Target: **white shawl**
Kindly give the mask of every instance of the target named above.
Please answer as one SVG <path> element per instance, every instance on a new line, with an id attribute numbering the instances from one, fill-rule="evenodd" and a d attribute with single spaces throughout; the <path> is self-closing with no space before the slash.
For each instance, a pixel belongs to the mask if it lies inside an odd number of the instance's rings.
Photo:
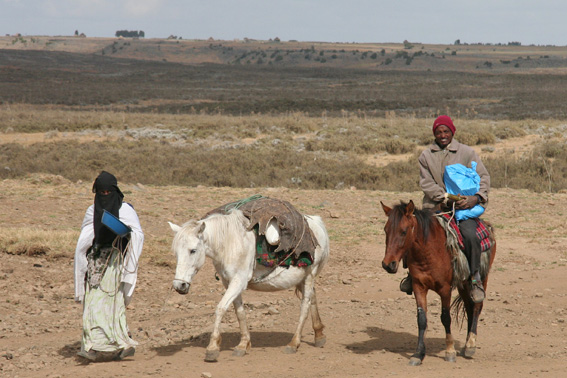
<path id="1" fill-rule="evenodd" d="M 126 305 L 130 302 L 132 296 L 136 285 L 138 262 L 143 249 L 144 235 L 137 214 L 131 205 L 123 203 L 119 211 L 119 219 L 133 230 L 130 235 L 131 238 L 126 251 L 121 282 L 125 284 L 123 287 Z M 93 224 L 94 212 L 94 204 L 88 208 L 84 217 L 79 238 L 77 244 L 75 253 L 74 266 L 75 301 L 82 302 L 85 292 L 85 275 L 87 271 L 87 262 L 86 253 L 91 246 L 94 238 L 94 228 Z"/>

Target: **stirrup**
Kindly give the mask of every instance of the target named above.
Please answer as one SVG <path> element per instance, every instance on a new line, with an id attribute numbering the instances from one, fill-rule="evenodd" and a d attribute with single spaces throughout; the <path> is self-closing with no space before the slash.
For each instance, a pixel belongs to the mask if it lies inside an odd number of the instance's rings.
<path id="1" fill-rule="evenodd" d="M 409 295 L 411 295 L 413 292 L 412 282 L 412 278 L 410 274 L 408 273 L 407 277 L 403 278 L 399 285 L 400 291 L 404 292 Z"/>

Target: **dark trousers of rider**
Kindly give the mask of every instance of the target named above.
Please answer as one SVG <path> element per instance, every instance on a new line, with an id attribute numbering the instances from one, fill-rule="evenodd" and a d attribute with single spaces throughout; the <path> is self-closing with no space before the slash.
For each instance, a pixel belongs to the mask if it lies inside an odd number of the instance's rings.
<path id="1" fill-rule="evenodd" d="M 459 228 L 463 238 L 464 246 L 464 253 L 468 259 L 471 272 L 471 275 L 473 275 L 478 271 L 480 267 L 481 247 L 480 241 L 476 234 L 477 223 L 475 219 L 467 219 L 459 222 Z"/>

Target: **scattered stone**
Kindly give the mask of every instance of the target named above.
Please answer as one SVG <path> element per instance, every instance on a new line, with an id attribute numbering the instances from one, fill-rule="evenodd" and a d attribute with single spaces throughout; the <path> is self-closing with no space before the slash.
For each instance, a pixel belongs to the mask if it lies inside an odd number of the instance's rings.
<path id="1" fill-rule="evenodd" d="M 202 372 L 201 374 L 201 378 L 212 378 L 212 374 L 209 372 Z"/>
<path id="2" fill-rule="evenodd" d="M 271 306 L 268 309 L 267 314 L 270 315 L 275 315 L 279 314 L 279 312 L 275 307 Z"/>

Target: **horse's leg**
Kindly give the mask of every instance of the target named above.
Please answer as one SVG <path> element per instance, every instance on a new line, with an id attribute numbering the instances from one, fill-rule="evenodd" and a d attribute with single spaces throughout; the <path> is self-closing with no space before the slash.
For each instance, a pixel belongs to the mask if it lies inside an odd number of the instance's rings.
<path id="1" fill-rule="evenodd" d="M 442 307 L 441 314 L 441 320 L 446 332 L 446 347 L 445 360 L 449 362 L 456 362 L 456 353 L 454 345 L 454 339 L 451 332 L 451 316 L 450 312 L 451 300 L 451 286 L 447 285 L 449 286 L 439 293 L 441 297 L 441 303 Z"/>
<path id="2" fill-rule="evenodd" d="M 427 327 L 427 302 L 426 298 L 427 294 L 427 289 L 416 285 L 414 280 L 414 294 L 416 299 L 417 309 L 418 337 L 418 344 L 415 353 L 410 357 L 409 365 L 413 366 L 417 366 L 421 364 L 425 356 L 426 349 L 424 341 L 425 334 Z"/>
<path id="3" fill-rule="evenodd" d="M 474 304 L 470 298 L 470 284 L 467 282 L 464 289 L 458 291 L 463 299 L 467 313 L 468 325 L 468 329 L 467 338 L 463 352 L 464 357 L 470 358 L 475 354 L 476 350 L 477 327 L 479 318 L 483 307 L 483 302 Z M 495 256 L 496 247 L 494 244 L 489 264 L 489 269 L 492 264 Z M 485 293 L 487 292 L 488 272 L 483 281 L 483 286 Z"/>
<path id="4" fill-rule="evenodd" d="M 313 327 L 315 335 L 314 339 L 314 343 L 316 347 L 323 347 L 326 342 L 326 337 L 323 333 L 324 326 L 322 322 L 319 314 L 315 288 L 313 288 L 313 294 L 311 300 L 311 308 L 310 308 L 312 320 Z"/>
<path id="5" fill-rule="evenodd" d="M 295 353 L 299 347 L 301 342 L 301 333 L 307 317 L 311 303 L 313 292 L 314 281 L 312 276 L 308 275 L 302 284 L 298 285 L 297 289 L 302 293 L 302 298 L 300 308 L 300 315 L 298 325 L 295 333 L 291 341 L 287 345 L 284 349 L 284 353 L 289 354 Z"/>
<path id="6" fill-rule="evenodd" d="M 247 325 L 246 316 L 245 311 L 243 306 L 242 295 L 238 295 L 235 299 L 233 303 L 236 315 L 239 323 L 241 334 L 241 339 L 239 345 L 237 345 L 233 351 L 233 355 L 239 357 L 243 356 L 250 351 L 251 345 L 250 338 L 250 334 Z"/>
<path id="7" fill-rule="evenodd" d="M 463 353 L 464 357 L 471 358 L 475 354 L 476 350 L 476 346 L 477 328 L 478 322 L 483 306 L 483 302 L 477 303 L 473 303 L 468 292 L 465 300 L 466 312 L 467 310 L 468 330 L 467 337 Z"/>
<path id="8" fill-rule="evenodd" d="M 209 344 L 206 349 L 205 361 L 210 362 L 216 362 L 220 353 L 220 345 L 221 341 L 220 328 L 222 320 L 228 308 L 246 287 L 246 281 L 236 276 L 229 284 L 225 293 L 216 308 L 214 325 Z"/>

